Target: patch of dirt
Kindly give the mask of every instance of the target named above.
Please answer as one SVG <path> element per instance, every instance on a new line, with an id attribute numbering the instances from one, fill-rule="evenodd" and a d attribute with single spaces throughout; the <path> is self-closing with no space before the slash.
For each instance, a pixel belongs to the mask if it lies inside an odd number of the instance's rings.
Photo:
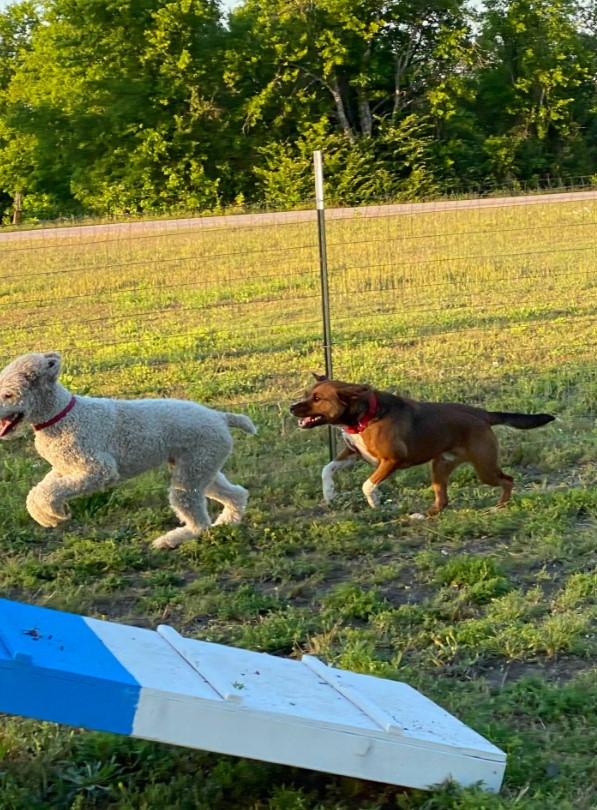
<path id="1" fill-rule="evenodd" d="M 508 663 L 476 667 L 471 674 L 475 677 L 483 677 L 492 688 L 502 690 L 506 684 L 515 682 L 524 677 L 531 676 L 540 676 L 548 683 L 552 685 L 563 685 L 593 667 L 588 660 L 577 657 L 563 657 L 546 660 L 526 661 L 513 661 Z"/>

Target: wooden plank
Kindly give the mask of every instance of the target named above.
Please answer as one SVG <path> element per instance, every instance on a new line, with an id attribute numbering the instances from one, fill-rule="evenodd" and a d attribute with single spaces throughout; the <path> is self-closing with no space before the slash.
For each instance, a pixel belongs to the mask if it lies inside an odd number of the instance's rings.
<path id="1" fill-rule="evenodd" d="M 464 786 L 479 783 L 492 792 L 499 790 L 506 763 L 504 752 L 406 684 L 328 667 L 312 655 L 298 661 L 182 637 L 172 627 L 160 626 L 158 632 L 0 600 L 0 711 L 200 749 L 428 790 L 449 778 Z"/>

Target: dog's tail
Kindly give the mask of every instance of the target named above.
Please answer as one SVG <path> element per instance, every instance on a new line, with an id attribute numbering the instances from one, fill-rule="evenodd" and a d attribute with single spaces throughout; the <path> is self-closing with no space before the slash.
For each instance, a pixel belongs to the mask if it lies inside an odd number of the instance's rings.
<path id="1" fill-rule="evenodd" d="M 522 430 L 537 428 L 555 420 L 556 417 L 550 414 L 526 414 L 503 412 L 486 412 L 490 425 L 505 425 Z"/>
<path id="2" fill-rule="evenodd" d="M 251 420 L 246 416 L 242 414 L 230 413 L 224 413 L 227 424 L 231 427 L 240 429 L 246 433 L 251 434 L 256 434 L 257 429 Z"/>

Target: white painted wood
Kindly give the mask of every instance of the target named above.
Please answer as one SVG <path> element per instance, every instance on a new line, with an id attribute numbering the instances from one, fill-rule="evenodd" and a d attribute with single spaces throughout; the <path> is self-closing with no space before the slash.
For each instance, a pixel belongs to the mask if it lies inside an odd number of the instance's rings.
<path id="1" fill-rule="evenodd" d="M 317 723 L 308 723 L 278 715 L 248 710 L 245 704 L 237 705 L 222 701 L 219 706 L 206 702 L 167 699 L 142 690 L 134 730 L 134 736 L 205 750 L 305 768 L 375 781 L 428 790 L 450 778 L 465 787 L 479 782 L 489 791 L 499 791 L 505 763 L 488 760 L 480 756 L 463 756 L 449 750 L 430 752 L 425 746 L 407 743 L 396 737 L 381 733 L 376 737 L 330 727 L 323 718 Z"/>
<path id="2" fill-rule="evenodd" d="M 193 649 L 188 644 L 185 651 L 184 638 L 169 626 L 161 625 L 157 628 L 158 634 L 221 696 L 224 700 L 239 703 L 243 702 L 243 696 L 238 690 L 243 687 L 241 683 L 228 683 L 225 679 L 225 672 L 212 666 L 209 655 L 201 656 L 195 653 Z"/>
<path id="3" fill-rule="evenodd" d="M 403 738 L 424 747 L 429 751 L 450 751 L 469 756 L 481 756 L 489 760 L 506 764 L 506 756 L 501 750 L 465 724 L 413 688 L 406 684 L 382 678 L 364 675 L 342 670 L 341 674 L 346 683 L 366 692 L 367 696 L 378 705 L 384 706 L 402 728 Z"/>
<path id="4" fill-rule="evenodd" d="M 175 636 L 179 661 L 185 662 L 204 678 L 208 668 L 220 694 L 241 693 L 242 703 L 227 701 L 198 701 L 169 692 L 142 689 L 134 729 L 135 735 L 214 751 L 425 789 L 450 777 L 463 785 L 482 782 L 488 790 L 499 790 L 505 766 L 506 756 L 492 744 L 406 684 L 334 669 L 307 655 L 302 662 Z"/>
<path id="5" fill-rule="evenodd" d="M 334 678 L 348 690 L 364 697 L 369 708 L 372 703 L 399 729 L 402 737 L 422 741 L 429 747 L 450 749 L 503 761 L 506 755 L 474 731 L 406 684 L 399 682 L 332 668 L 319 662 L 313 669 L 301 662 L 252 651 L 186 638 L 173 631 L 178 647 L 177 652 L 158 632 L 87 618 L 87 623 L 144 689 L 163 694 L 223 702 L 222 693 L 237 693 L 243 698 L 242 705 L 250 711 L 262 711 L 316 724 L 323 721 L 331 727 L 348 729 L 352 732 L 384 736 L 385 732 L 378 722 L 330 685 L 329 680 Z M 218 689 L 214 688 L 201 673 L 203 666 L 217 673 Z M 313 657 L 303 656 L 310 664 Z M 328 679 L 320 677 L 324 671 Z"/>
<path id="6" fill-rule="evenodd" d="M 192 664 L 199 673 L 209 670 L 217 684 L 218 693 L 235 692 L 243 696 L 242 704 L 248 711 L 265 712 L 272 716 L 282 716 L 316 726 L 321 720 L 322 714 L 326 714 L 326 721 L 331 727 L 359 732 L 383 733 L 376 723 L 362 711 L 348 701 L 319 677 L 299 662 L 262 653 L 179 637 L 179 653 L 182 659 Z"/>
<path id="7" fill-rule="evenodd" d="M 396 723 L 391 716 L 377 706 L 363 694 L 359 693 L 356 689 L 343 681 L 341 672 L 327 666 L 315 656 L 303 655 L 302 663 L 356 706 L 388 733 L 402 734 L 402 730 Z"/>
<path id="8" fill-rule="evenodd" d="M 122 665 L 141 685 L 144 689 L 153 690 L 158 693 L 172 694 L 180 698 L 188 697 L 194 700 L 207 700 L 221 701 L 220 695 L 181 658 L 171 649 L 155 631 L 104 621 L 87 618 L 85 622 L 101 640 L 109 651 L 119 660 Z"/>

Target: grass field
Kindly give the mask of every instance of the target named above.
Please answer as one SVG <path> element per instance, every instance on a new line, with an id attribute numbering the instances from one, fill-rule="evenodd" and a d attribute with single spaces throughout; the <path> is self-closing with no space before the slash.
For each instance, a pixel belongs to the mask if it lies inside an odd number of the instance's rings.
<path id="1" fill-rule="evenodd" d="M 374 513 L 359 490 L 368 470 L 356 467 L 338 480 L 340 494 L 333 510 L 321 506 L 320 468 L 328 460 L 326 431 L 299 432 L 287 408 L 323 364 L 317 235 L 313 223 L 172 231 L 111 238 L 97 233 L 0 244 L 1 363 L 29 350 L 62 350 L 65 382 L 75 393 L 114 396 L 179 396 L 249 413 L 260 428 L 257 437 L 239 436 L 226 472 L 252 491 L 246 522 L 240 528 L 218 527 L 172 554 L 151 551 L 149 541 L 174 524 L 166 497 L 167 473 L 161 470 L 73 503 L 73 520 L 58 530 L 43 530 L 25 511 L 25 494 L 47 467 L 34 453 L 30 435 L 0 445 L 0 596 L 150 627 L 165 621 L 186 635 L 286 656 L 314 653 L 335 666 L 409 682 L 508 753 L 505 784 L 499 796 L 447 786 L 423 793 L 7 717 L 0 721 L 0 810 L 116 808 L 125 810 L 371 810 L 384 807 L 405 810 L 592 810 L 597 804 L 597 376 L 594 356 L 597 333 L 597 201 L 330 221 L 327 234 L 335 376 L 400 391 L 416 398 L 459 399 L 505 410 L 552 411 L 561 421 L 528 434 L 498 428 L 505 470 L 515 475 L 515 495 L 507 511 L 487 511 L 498 497 L 464 466 L 454 475 L 448 512 L 422 523 L 407 519 L 433 500 L 426 467 L 400 473 L 384 485 L 385 503 Z"/>

